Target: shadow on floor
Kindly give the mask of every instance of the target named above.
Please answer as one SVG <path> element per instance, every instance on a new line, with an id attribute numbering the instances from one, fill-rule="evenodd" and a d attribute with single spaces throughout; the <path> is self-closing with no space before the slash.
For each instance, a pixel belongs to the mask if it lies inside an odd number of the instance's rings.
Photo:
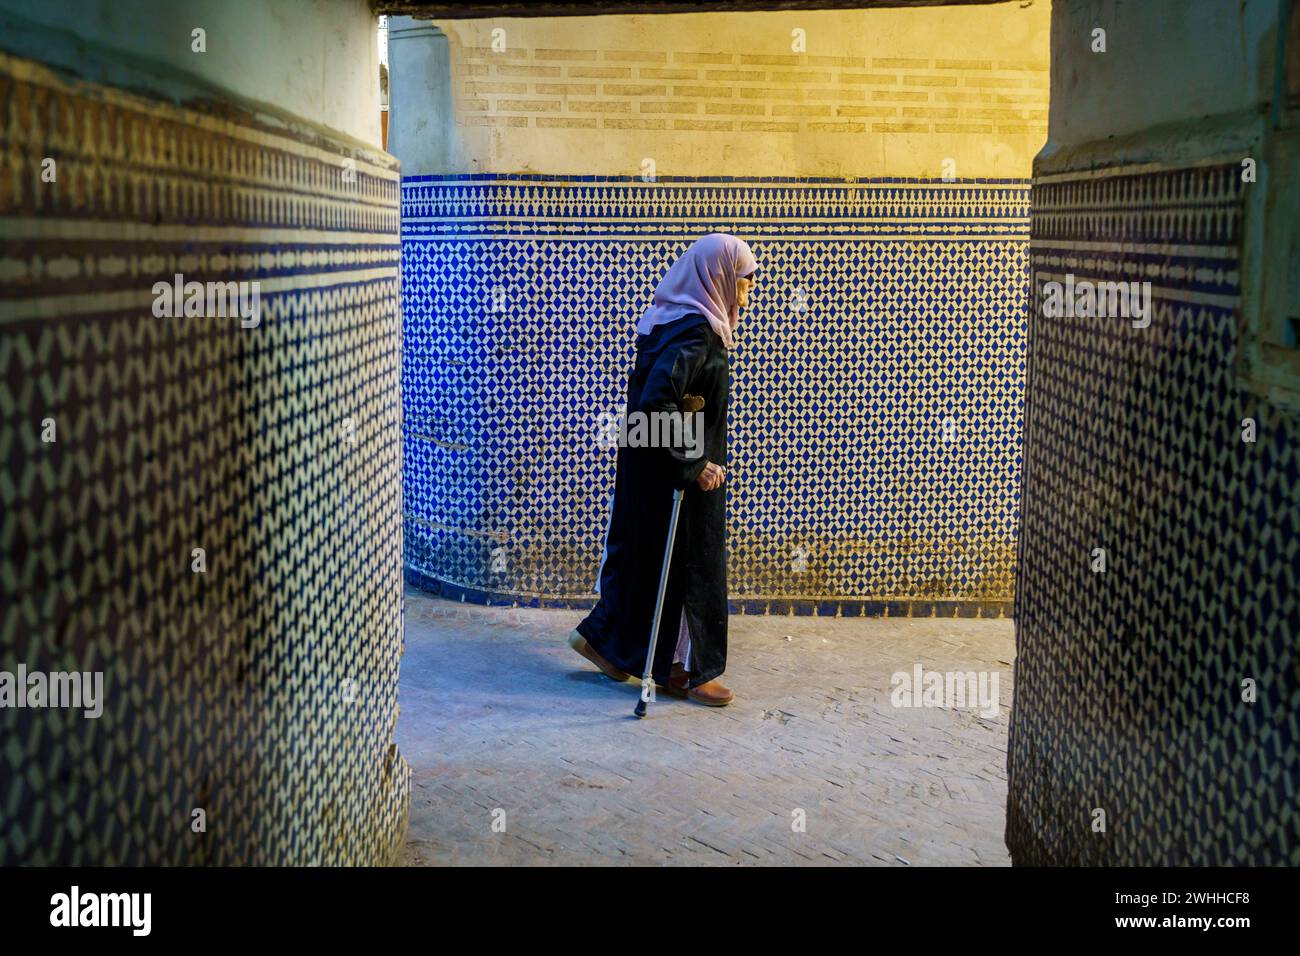
<path id="1" fill-rule="evenodd" d="M 406 597 L 406 654 L 402 666 L 398 742 L 414 773 L 407 864 L 770 864 L 989 865 L 1010 863 L 1003 842 L 1007 713 L 1011 702 L 1014 631 L 1010 620 L 732 617 L 727 682 L 739 696 L 732 706 L 714 709 L 660 695 L 646 721 L 631 717 L 640 685 L 611 682 L 567 646 L 566 636 L 584 612 L 478 607 L 449 602 L 412 591 Z M 891 677 L 923 671 L 997 673 L 1000 705 L 998 717 L 983 718 L 973 708 L 895 707 L 891 701 Z"/>

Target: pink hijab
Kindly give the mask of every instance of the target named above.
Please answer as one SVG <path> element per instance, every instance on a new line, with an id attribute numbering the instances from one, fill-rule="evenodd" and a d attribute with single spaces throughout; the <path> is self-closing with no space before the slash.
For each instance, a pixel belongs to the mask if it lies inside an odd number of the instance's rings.
<path id="1" fill-rule="evenodd" d="M 656 326 L 670 322 L 692 313 L 703 314 L 728 349 L 733 345 L 732 334 L 738 322 L 738 308 L 736 292 L 736 278 L 748 276 L 756 270 L 757 263 L 748 245 L 737 237 L 723 233 L 711 233 L 697 240 L 674 262 L 656 288 L 653 305 L 644 313 L 637 326 L 639 334 L 647 334 Z"/>

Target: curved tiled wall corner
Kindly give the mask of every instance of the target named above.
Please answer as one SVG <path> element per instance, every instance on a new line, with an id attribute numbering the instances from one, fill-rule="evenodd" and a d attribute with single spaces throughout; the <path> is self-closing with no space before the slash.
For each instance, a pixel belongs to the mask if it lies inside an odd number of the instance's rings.
<path id="1" fill-rule="evenodd" d="M 1153 168 L 1149 165 L 1052 172 L 1035 181 L 1031 268 L 1037 302 L 1048 281 L 1151 282 L 1150 325 L 1139 328 L 1125 318 L 1031 316 L 1020 569 L 1015 605 L 1017 629 L 1016 685 L 1009 746 L 1007 842 L 1016 862 L 1038 865 L 1206 866 L 1300 864 L 1294 789 L 1300 770 L 1296 724 L 1300 514 L 1300 425 L 1293 411 L 1251 394 L 1234 375 L 1239 339 L 1244 186 L 1237 160 L 1226 163 Z M 1258 441 L 1242 442 L 1241 420 L 1249 415 L 1259 422 Z M 1257 700 L 1242 699 L 1242 679 L 1257 681 Z M 1107 554 L 1104 574 L 1092 558 L 1097 547 Z"/>
<path id="2" fill-rule="evenodd" d="M 11 104 L 0 132 L 10 188 L 0 190 L 0 234 L 13 241 L 0 263 L 0 403 L 9 478 L 0 488 L 0 670 L 102 672 L 103 714 L 93 719 L 70 707 L 0 711 L 0 779 L 7 781 L 0 823 L 0 864 L 374 864 L 392 860 L 404 840 L 410 773 L 393 742 L 401 634 L 398 171 L 393 159 L 314 136 L 308 139 L 63 78 L 31 62 L 0 54 L 0 101 Z M 154 283 L 169 284 L 179 272 L 187 281 L 259 283 L 258 320 L 165 314 Z M 57 158 L 57 180 L 41 180 L 44 157 Z M 194 832 L 195 810 L 202 810 L 207 832 Z M 206 571 L 193 570 L 201 547 Z"/>

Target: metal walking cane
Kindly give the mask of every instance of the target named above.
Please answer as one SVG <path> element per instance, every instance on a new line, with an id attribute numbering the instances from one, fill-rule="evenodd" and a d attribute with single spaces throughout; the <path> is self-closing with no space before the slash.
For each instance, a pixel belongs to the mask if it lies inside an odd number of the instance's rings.
<path id="1" fill-rule="evenodd" d="M 676 489 L 674 493 L 672 513 L 668 530 L 663 565 L 658 587 L 658 591 L 642 683 L 641 694 L 634 711 L 636 718 L 645 718 L 647 711 L 647 705 L 653 694 L 652 668 L 659 630 L 667 582 L 682 499 L 684 493 L 683 489 Z"/>

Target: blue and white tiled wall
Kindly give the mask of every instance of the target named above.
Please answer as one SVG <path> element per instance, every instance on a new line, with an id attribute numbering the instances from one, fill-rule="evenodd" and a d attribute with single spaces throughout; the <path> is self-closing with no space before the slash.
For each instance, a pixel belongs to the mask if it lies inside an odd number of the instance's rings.
<path id="1" fill-rule="evenodd" d="M 636 321 L 669 263 L 700 234 L 729 231 L 749 241 L 760 263 L 760 280 L 734 349 L 728 503 L 730 591 L 734 611 L 752 613 L 1001 615 L 1012 598 L 1017 521 L 1028 263 L 1028 182 L 1022 180 L 662 179 L 482 175 L 411 177 L 402 182 L 404 475 L 404 550 L 409 581 L 468 599 L 551 605 L 590 604 L 613 482 L 615 453 L 597 442 L 601 414 L 618 411 L 633 352 Z"/>
<path id="2" fill-rule="evenodd" d="M 1294 797 L 1300 774 L 1300 603 L 1300 424 L 1294 410 L 1240 377 L 1248 184 L 1235 157 L 1226 162 L 1043 170 L 1037 163 L 1031 266 L 1034 289 L 1073 275 L 1081 282 L 1151 282 L 1149 326 L 1083 315 L 1054 317 L 1035 309 L 1030 327 L 1021 572 L 1014 604 L 1017 633 L 1014 712 L 1008 745 L 1007 844 L 1016 863 L 1038 866 L 1300 866 L 1300 814 Z M 1098 834 L 1093 808 L 1105 808 L 1112 832 Z M 1259 423 L 1255 440 L 1242 440 L 1245 418 Z M 1106 553 L 1106 574 L 1094 572 L 1095 548 Z"/>
<path id="3" fill-rule="evenodd" d="M 0 100 L 18 105 L 0 114 L 5 186 L 0 187 L 0 431 L 8 470 L 0 488 L 0 672 L 98 671 L 103 679 L 103 714 L 86 721 L 79 709 L 0 707 L 0 866 L 373 866 L 396 860 L 405 844 L 411 772 L 394 741 L 402 641 L 399 254 L 399 175 L 396 160 L 339 138 L 273 129 L 235 109 L 220 115 L 73 77 L 34 60 L 0 52 Z M 187 282 L 250 284 L 260 290 L 255 327 L 209 313 L 158 316 L 153 288 L 180 273 Z M 47 184 L 33 174 L 47 157 L 58 157 L 57 177 Z M 204 833 L 190 829 L 199 806 L 207 816 Z M 58 428 L 46 439 L 42 418 Z"/>

